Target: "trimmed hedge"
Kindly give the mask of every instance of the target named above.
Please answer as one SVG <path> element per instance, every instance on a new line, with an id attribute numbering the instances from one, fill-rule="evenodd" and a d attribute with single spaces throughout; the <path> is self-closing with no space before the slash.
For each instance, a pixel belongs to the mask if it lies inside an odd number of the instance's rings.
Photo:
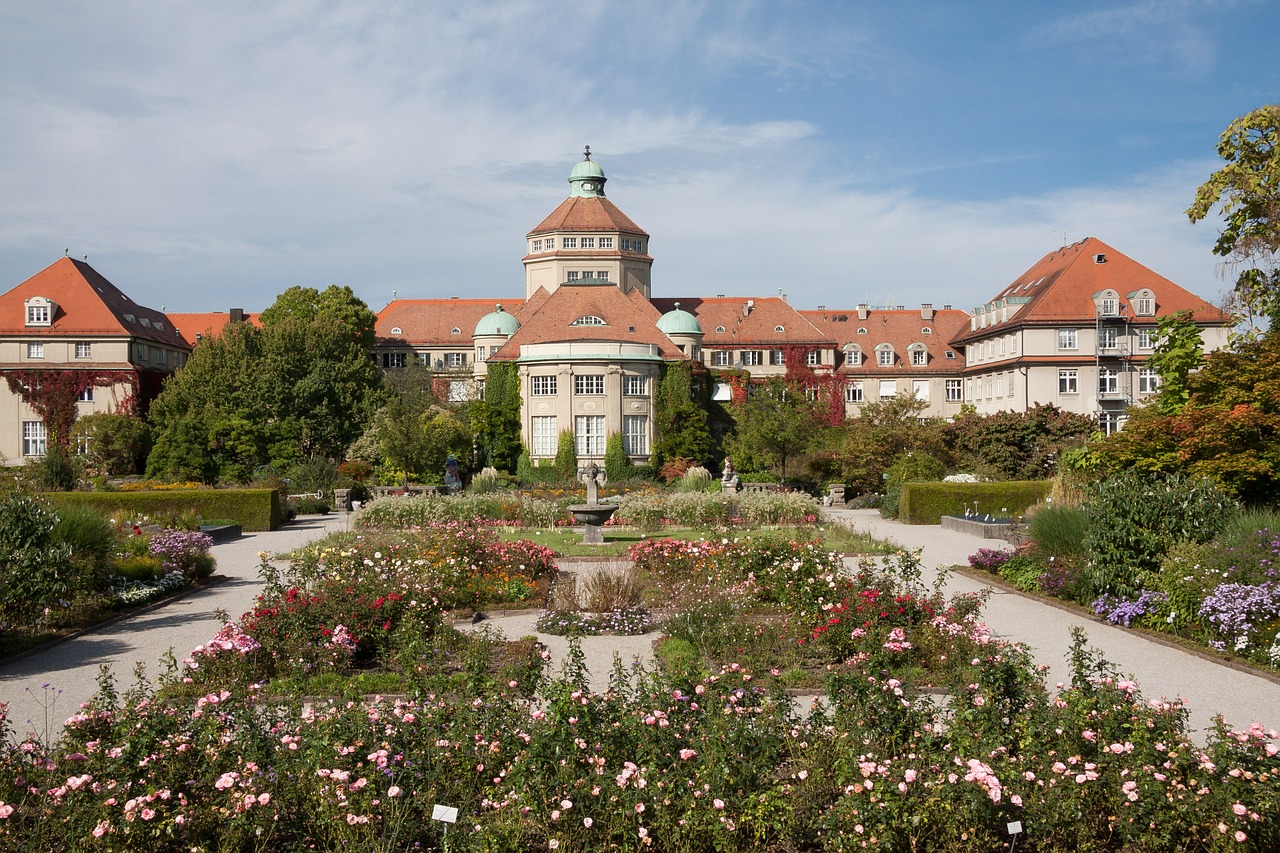
<path id="1" fill-rule="evenodd" d="M 280 492 L 274 489 L 209 489 L 201 490 L 146 491 L 134 492 L 64 492 L 46 493 L 46 497 L 56 504 L 88 507 L 106 514 L 118 509 L 123 509 L 141 514 L 174 514 L 193 512 L 205 518 L 232 519 L 247 531 L 275 530 L 284 522 L 284 514 Z"/>
<path id="2" fill-rule="evenodd" d="M 1050 493 L 1051 480 L 1011 481 L 976 483 L 914 482 L 903 483 L 899 509 L 900 521 L 911 524 L 939 524 L 943 515 L 964 515 L 966 502 L 971 505 L 977 500 L 980 515 L 1015 517 L 1024 513 L 1027 508 L 1041 501 Z"/>

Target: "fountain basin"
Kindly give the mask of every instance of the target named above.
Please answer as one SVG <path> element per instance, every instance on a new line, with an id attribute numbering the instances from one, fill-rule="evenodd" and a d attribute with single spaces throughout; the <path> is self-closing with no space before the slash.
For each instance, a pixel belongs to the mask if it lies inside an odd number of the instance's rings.
<path id="1" fill-rule="evenodd" d="M 994 518 L 989 521 L 983 517 L 969 516 L 952 516 L 942 516 L 940 520 L 943 529 L 956 531 L 979 537 L 991 539 L 1006 539 L 1017 525 L 1015 518 Z"/>
<path id="2" fill-rule="evenodd" d="M 600 526 L 609 520 L 618 509 L 618 505 L 608 504 L 580 504 L 578 505 L 570 505 L 568 509 L 576 523 Z"/>

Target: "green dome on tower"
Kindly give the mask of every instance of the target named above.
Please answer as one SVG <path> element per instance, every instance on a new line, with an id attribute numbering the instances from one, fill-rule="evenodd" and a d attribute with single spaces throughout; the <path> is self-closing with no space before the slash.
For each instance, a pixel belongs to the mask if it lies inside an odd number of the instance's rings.
<path id="1" fill-rule="evenodd" d="M 675 303 L 674 309 L 662 315 L 656 323 L 657 329 L 669 336 L 674 334 L 685 335 L 702 335 L 703 333 L 699 322 L 695 316 L 679 308 L 679 303 Z"/>
<path id="2" fill-rule="evenodd" d="M 479 320 L 476 326 L 473 337 L 501 335 L 509 338 L 518 331 L 520 324 L 513 315 L 504 311 L 500 303 L 493 312 L 488 313 Z"/>
<path id="3" fill-rule="evenodd" d="M 606 178 L 602 169 L 598 164 L 590 159 L 590 149 L 587 145 L 584 150 L 584 160 L 576 164 L 573 168 L 568 179 L 571 186 L 571 197 L 603 197 Z"/>

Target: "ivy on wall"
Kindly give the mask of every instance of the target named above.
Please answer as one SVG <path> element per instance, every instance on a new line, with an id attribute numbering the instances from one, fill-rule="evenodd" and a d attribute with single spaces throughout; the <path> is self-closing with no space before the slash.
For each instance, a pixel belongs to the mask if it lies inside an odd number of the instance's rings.
<path id="1" fill-rule="evenodd" d="M 518 367 L 514 362 L 490 361 L 488 365 L 484 399 L 477 407 L 475 423 L 477 442 L 485 464 L 513 473 L 521 453 L 521 400 Z"/>
<path id="2" fill-rule="evenodd" d="M 107 387 L 117 384 L 127 384 L 131 391 L 117 409 L 123 413 L 131 413 L 138 395 L 138 378 L 132 370 L 72 370 L 34 369 L 9 371 L 5 373 L 5 379 L 11 392 L 17 395 L 40 416 L 52 440 L 63 446 L 68 444 L 72 425 L 76 418 L 76 408 L 80 395 L 91 387 Z"/>

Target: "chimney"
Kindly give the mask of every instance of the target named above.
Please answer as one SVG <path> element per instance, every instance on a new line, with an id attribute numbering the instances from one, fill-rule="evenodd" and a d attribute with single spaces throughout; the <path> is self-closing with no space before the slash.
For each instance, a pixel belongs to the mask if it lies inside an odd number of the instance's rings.
<path id="1" fill-rule="evenodd" d="M 229 310 L 229 322 L 234 323 L 243 322 L 245 318 L 243 308 L 233 308 Z"/>
<path id="2" fill-rule="evenodd" d="M 950 304 L 944 304 L 942 310 L 944 310 L 948 311 L 952 310 L 952 305 Z"/>
<path id="3" fill-rule="evenodd" d="M 867 320 L 869 313 L 869 305 L 865 303 L 858 304 L 857 311 L 859 320 Z"/>
<path id="4" fill-rule="evenodd" d="M 749 316 L 754 306 L 754 300 L 748 299 L 745 303 L 743 307 L 743 317 Z"/>
<path id="5" fill-rule="evenodd" d="M 923 303 L 921 306 L 921 319 L 924 321 L 931 321 L 934 316 L 934 311 L 931 303 Z"/>

